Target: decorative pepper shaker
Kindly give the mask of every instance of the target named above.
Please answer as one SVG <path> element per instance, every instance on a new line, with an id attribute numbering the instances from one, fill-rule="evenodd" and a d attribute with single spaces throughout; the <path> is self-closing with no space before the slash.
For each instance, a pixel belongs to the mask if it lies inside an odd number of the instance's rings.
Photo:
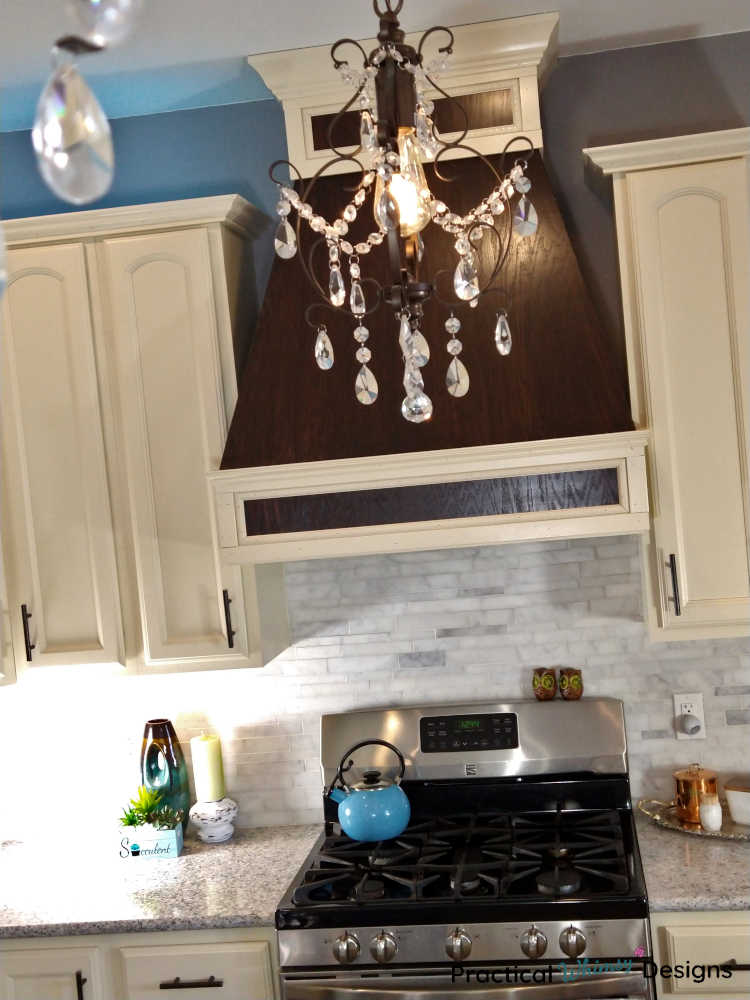
<path id="1" fill-rule="evenodd" d="M 707 831 L 716 832 L 721 829 L 723 817 L 722 814 L 722 809 L 717 793 L 701 792 L 700 799 L 699 813 L 701 826 Z"/>
<path id="2" fill-rule="evenodd" d="M 541 701 L 554 699 L 557 689 L 557 684 L 555 668 L 549 668 L 539 667 L 534 669 L 533 674 L 533 691 L 536 698 Z"/>

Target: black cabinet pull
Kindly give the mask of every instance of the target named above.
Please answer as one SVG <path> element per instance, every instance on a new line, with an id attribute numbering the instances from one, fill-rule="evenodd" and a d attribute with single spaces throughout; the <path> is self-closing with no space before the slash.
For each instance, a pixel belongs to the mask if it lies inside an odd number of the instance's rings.
<path id="1" fill-rule="evenodd" d="M 77 1000 L 84 1000 L 84 994 L 83 989 L 84 985 L 87 981 L 80 970 L 76 972 L 76 980 Z"/>
<path id="2" fill-rule="evenodd" d="M 227 589 L 223 589 L 223 600 L 227 640 L 230 649 L 234 649 L 234 637 L 236 633 L 232 628 L 232 624 L 230 606 L 232 602 Z"/>
<path id="3" fill-rule="evenodd" d="M 31 643 L 29 626 L 28 621 L 32 616 L 31 612 L 29 612 L 26 604 L 21 604 L 21 611 L 23 630 L 26 658 L 27 662 L 32 662 L 32 651 L 36 648 L 36 644 Z"/>
<path id="4" fill-rule="evenodd" d="M 187 989 L 198 988 L 219 988 L 223 987 L 223 980 L 217 979 L 212 975 L 208 979 L 198 980 L 184 981 L 177 977 L 173 980 L 163 982 L 159 984 L 159 990 L 165 990 Z"/>
<path id="5" fill-rule="evenodd" d="M 671 574 L 672 586 L 673 594 L 674 612 L 676 616 L 681 616 L 681 608 L 679 590 L 677 568 L 676 558 L 675 554 L 670 554 L 669 559 L 669 566 Z"/>
<path id="6" fill-rule="evenodd" d="M 739 971 L 750 971 L 750 964 L 738 963 L 734 957 L 719 965 L 722 970 Z"/>

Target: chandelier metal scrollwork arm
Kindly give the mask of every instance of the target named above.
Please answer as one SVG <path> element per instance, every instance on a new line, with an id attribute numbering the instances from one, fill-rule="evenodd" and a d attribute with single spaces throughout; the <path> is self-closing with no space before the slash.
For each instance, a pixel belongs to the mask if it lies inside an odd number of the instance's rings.
<path id="1" fill-rule="evenodd" d="M 320 314 L 343 314 L 353 319 L 358 370 L 354 392 L 359 403 L 370 405 L 378 398 L 378 383 L 368 365 L 373 354 L 367 344 L 370 334 L 364 321 L 385 304 L 394 310 L 398 325 L 398 340 L 404 363 L 402 416 L 418 424 L 431 418 L 434 406 L 425 391 L 422 370 L 430 359 L 430 348 L 420 328 L 424 304 L 432 300 L 452 311 L 445 322 L 450 360 L 445 378 L 446 390 L 454 397 L 463 397 L 469 390 L 469 373 L 459 356 L 463 346 L 457 335 L 462 325 L 452 310 L 477 305 L 482 296 L 501 293 L 493 284 L 509 256 L 513 235 L 528 236 L 536 232 L 536 213 L 527 196 L 532 184 L 524 172 L 534 147 L 527 137 L 515 137 L 503 148 L 500 170 L 487 156 L 465 143 L 471 126 L 465 107 L 435 82 L 435 76 L 446 69 L 455 41 L 452 29 L 438 25 L 424 32 L 416 49 L 407 43 L 397 18 L 404 0 L 373 0 L 373 8 L 379 19 L 378 46 L 368 55 L 357 41 L 344 37 L 330 48 L 332 63 L 353 90 L 352 97 L 331 120 L 326 131 L 332 156 L 306 181 L 289 161 L 275 161 L 268 174 L 279 187 L 279 225 L 275 240 L 276 253 L 285 260 L 298 254 L 303 272 L 320 299 L 306 307 L 305 322 L 317 332 L 314 355 L 319 368 L 329 370 L 334 364 L 333 346 Z M 456 213 L 430 191 L 423 164 L 431 160 L 436 178 L 447 183 L 455 179 L 442 172 L 445 161 L 458 153 L 478 158 L 489 170 L 494 187 L 464 216 Z M 453 276 L 454 299 L 449 299 L 441 288 L 453 267 L 442 268 L 426 281 L 421 274 L 424 249 L 421 231 L 432 222 L 452 237 L 458 259 Z M 338 217 L 330 221 L 315 212 L 314 195 L 320 177 L 343 166 L 358 170 L 356 183 L 340 185 L 350 198 Z M 464 126 L 450 142 L 434 127 L 434 94 L 460 109 Z M 356 108 L 360 119 L 359 144 L 346 151 L 334 145 L 334 134 L 341 120 Z M 362 275 L 362 260 L 382 246 L 388 260 L 390 283 Z M 506 310 L 498 311 L 494 335 L 498 353 L 508 355 L 512 345 Z M 375 227 L 365 238 L 352 236 L 350 226 L 365 207 L 374 213 Z M 362 70 L 355 69 L 340 54 L 345 45 L 354 46 L 361 56 Z M 425 44 L 438 33 L 444 36 L 435 57 L 425 64 Z M 480 244 L 493 262 L 487 277 L 480 282 Z M 506 156 L 519 141 L 525 145 L 509 171 L 505 170 Z M 319 279 L 322 252 L 327 247 L 329 288 Z M 307 226 L 318 236 L 303 251 Z M 288 166 L 292 183 L 277 176 L 280 166 Z M 293 229 L 287 217 L 296 211 L 296 225 Z M 343 268 L 348 267 L 348 287 Z"/>
<path id="2" fill-rule="evenodd" d="M 395 15 L 397 15 L 402 11 L 404 0 L 396 0 L 394 7 L 393 0 L 384 0 L 386 8 L 387 9 L 381 12 L 379 0 L 373 0 L 373 8 L 376 15 L 380 18 L 386 17 L 388 13 Z"/>

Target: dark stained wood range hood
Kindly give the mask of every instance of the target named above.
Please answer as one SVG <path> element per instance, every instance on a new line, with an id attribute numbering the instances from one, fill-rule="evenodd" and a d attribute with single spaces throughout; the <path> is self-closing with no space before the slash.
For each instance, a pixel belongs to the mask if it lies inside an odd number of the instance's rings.
<path id="1" fill-rule="evenodd" d="M 423 371 L 426 391 L 434 402 L 434 417 L 427 424 L 411 425 L 399 414 L 403 393 L 397 319 L 385 305 L 365 321 L 370 330 L 371 368 L 379 381 L 379 398 L 370 408 L 358 404 L 353 393 L 357 368 L 352 318 L 333 314 L 325 321 L 334 346 L 335 365 L 328 373 L 318 369 L 313 356 L 314 332 L 307 326 L 303 313 L 315 296 L 298 261 L 275 261 L 240 386 L 239 398 L 223 457 L 223 470 L 613 433 L 632 430 L 626 376 L 590 299 L 539 153 L 530 159 L 531 196 L 540 218 L 537 235 L 521 239 L 514 236 L 510 255 L 498 279 L 503 294 L 483 297 L 477 309 L 457 309 L 471 386 L 468 396 L 454 400 L 445 389 L 444 379 L 448 361 L 444 323 L 450 310 L 433 300 L 426 304 L 423 329 L 431 348 L 431 360 Z M 431 190 L 463 214 L 492 183 L 488 168 L 475 158 L 450 161 L 442 169 L 454 179 L 451 184 L 438 181 L 428 167 Z M 452 274 L 457 258 L 451 237 L 433 224 L 424 231 L 426 273 L 447 269 L 439 284 L 445 299 L 452 297 Z M 336 217 L 342 206 L 342 185 L 353 182 L 348 176 L 321 178 L 316 199 L 323 216 Z M 506 307 L 513 335 L 513 350 L 507 358 L 497 354 L 493 334 L 498 307 Z M 385 248 L 363 259 L 363 273 L 386 279 Z M 360 240 L 373 227 L 369 211 L 364 210 L 352 228 Z"/>

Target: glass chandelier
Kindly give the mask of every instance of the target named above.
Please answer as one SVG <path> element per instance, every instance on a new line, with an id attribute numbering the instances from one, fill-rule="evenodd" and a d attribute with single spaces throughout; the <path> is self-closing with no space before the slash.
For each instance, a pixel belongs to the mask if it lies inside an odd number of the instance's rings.
<path id="1" fill-rule="evenodd" d="M 422 370 L 430 358 L 429 345 L 421 330 L 424 303 L 432 298 L 451 310 L 445 321 L 449 362 L 445 378 L 448 394 L 463 398 L 469 390 L 469 372 L 460 357 L 463 345 L 458 337 L 462 324 L 454 311 L 478 305 L 480 297 L 494 291 L 493 282 L 508 256 L 512 235 L 529 236 L 537 230 L 537 215 L 527 195 L 532 185 L 525 173 L 526 159 L 518 158 L 506 174 L 465 142 L 469 123 L 463 107 L 464 129 L 454 142 L 442 140 L 432 120 L 434 104 L 426 95 L 428 89 L 454 101 L 435 82 L 435 76 L 447 68 L 455 37 L 447 27 L 432 27 L 423 35 L 416 49 L 406 43 L 398 18 L 404 0 L 372 0 L 379 21 L 378 46 L 369 54 L 353 39 L 343 39 L 333 44 L 330 56 L 345 82 L 356 87 L 351 99 L 334 118 L 328 129 L 329 145 L 335 155 L 307 182 L 288 160 L 275 161 L 269 174 L 279 187 L 278 213 L 281 219 L 275 236 L 275 252 L 285 261 L 298 255 L 305 225 L 317 236 L 299 257 L 304 271 L 319 297 L 306 311 L 306 321 L 316 332 L 314 356 L 320 369 L 329 370 L 334 364 L 334 349 L 325 325 L 319 318 L 321 308 L 351 315 L 359 369 L 354 384 L 356 399 L 365 406 L 376 402 L 379 385 L 369 365 L 372 356 L 366 319 L 384 304 L 394 310 L 404 367 L 402 416 L 412 423 L 430 420 L 434 405 L 425 391 Z M 465 215 L 456 214 L 430 191 L 423 164 L 432 160 L 437 178 L 444 179 L 437 165 L 442 157 L 458 149 L 480 158 L 492 173 L 493 186 L 479 203 Z M 431 222 L 453 236 L 457 259 L 452 281 L 455 299 L 444 298 L 436 288 L 439 271 L 428 281 L 422 273 L 424 246 L 421 233 Z M 313 197 L 317 180 L 333 166 L 345 162 L 362 172 L 356 187 L 343 189 L 351 196 L 337 218 L 329 221 L 314 210 Z M 360 145 L 352 154 L 336 149 L 332 137 L 338 121 L 353 107 L 360 113 Z M 390 285 L 362 275 L 362 258 L 382 246 L 389 257 Z M 500 356 L 510 354 L 512 339 L 507 314 L 502 308 L 496 315 L 494 338 Z M 374 216 L 374 227 L 365 240 L 353 243 L 347 238 L 351 224 L 366 207 Z M 478 246 L 487 239 L 492 261 L 489 275 L 480 282 Z M 445 42 L 431 62 L 425 63 L 423 53 L 426 40 L 438 32 Z M 361 71 L 337 56 L 343 46 L 355 46 L 363 62 Z M 293 170 L 299 190 L 277 178 L 278 168 Z M 524 156 L 533 153 L 532 143 L 524 137 L 515 137 L 503 151 L 503 164 L 511 143 L 522 142 Z M 323 247 L 327 248 L 327 278 L 321 275 Z"/>

